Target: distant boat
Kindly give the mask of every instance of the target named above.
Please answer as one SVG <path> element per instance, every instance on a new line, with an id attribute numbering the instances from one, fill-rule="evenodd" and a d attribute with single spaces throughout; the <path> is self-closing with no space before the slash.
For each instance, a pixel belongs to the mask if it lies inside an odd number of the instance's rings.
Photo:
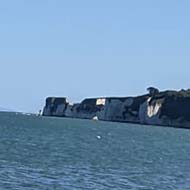
<path id="1" fill-rule="evenodd" d="M 95 116 L 91 119 L 94 121 L 98 121 L 98 119 L 99 121 L 98 116 Z"/>

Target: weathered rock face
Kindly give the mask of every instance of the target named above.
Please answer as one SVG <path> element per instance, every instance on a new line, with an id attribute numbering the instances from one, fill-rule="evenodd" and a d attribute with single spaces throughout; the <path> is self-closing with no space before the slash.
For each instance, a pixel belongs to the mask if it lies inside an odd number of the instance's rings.
<path id="1" fill-rule="evenodd" d="M 140 97 L 136 97 L 118 98 L 107 98 L 106 103 L 104 108 L 104 112 L 102 120 L 111 121 L 129 122 L 133 122 L 137 123 L 139 122 L 139 118 L 138 114 L 140 105 L 146 100 L 146 96 L 142 96 Z"/>
<path id="2" fill-rule="evenodd" d="M 74 104 L 71 111 L 72 111 L 72 116 L 70 117 L 79 118 L 87 119 L 91 119 L 96 116 L 97 116 L 98 112 L 101 112 L 103 107 L 104 107 L 103 102 L 103 101 L 101 102 L 102 99 L 98 98 L 99 99 L 87 99 L 83 100 L 80 104 Z"/>
<path id="3" fill-rule="evenodd" d="M 164 99 L 158 99 L 154 100 L 154 99 L 150 97 L 151 98 L 149 98 L 140 106 L 139 111 L 139 119 L 141 124 L 152 124 L 152 125 L 156 124 L 157 125 L 161 125 L 160 114 L 161 116 L 161 110 L 163 103 Z"/>
<path id="4" fill-rule="evenodd" d="M 150 97 L 140 106 L 139 113 L 140 123 L 144 124 L 161 125 L 167 126 L 182 127 L 190 128 L 190 94 L 189 92 L 185 92 L 165 91 L 167 92 L 162 92 L 156 95 L 157 96 Z"/>
<path id="5" fill-rule="evenodd" d="M 159 92 L 147 95 L 140 96 L 136 97 L 114 98 L 93 98 L 84 100 L 78 104 L 70 105 L 66 98 L 52 98 L 50 97 L 46 99 L 46 105 L 43 112 L 43 116 L 55 116 L 76 118 L 87 119 L 93 119 L 93 118 L 106 121 L 131 122 L 135 123 L 155 125 L 161 125 L 179 127 L 185 127 L 190 128 L 190 91 L 182 91 L 178 92 L 174 91 L 166 91 L 164 92 Z"/>
<path id="6" fill-rule="evenodd" d="M 98 113 L 101 112 L 105 104 L 105 100 L 104 98 L 90 99 L 86 99 L 84 100 L 79 104 L 70 105 L 66 98 L 50 98 L 50 97 L 46 99 L 46 105 L 44 109 L 43 114 L 45 116 L 60 116 L 76 118 L 88 119 L 92 119 L 93 117 L 97 116 Z"/>
<path id="7" fill-rule="evenodd" d="M 66 98 L 52 97 L 48 97 L 46 100 L 46 104 L 43 111 L 43 116 L 65 116 L 65 110 L 67 109 L 68 103 L 67 99 Z"/>

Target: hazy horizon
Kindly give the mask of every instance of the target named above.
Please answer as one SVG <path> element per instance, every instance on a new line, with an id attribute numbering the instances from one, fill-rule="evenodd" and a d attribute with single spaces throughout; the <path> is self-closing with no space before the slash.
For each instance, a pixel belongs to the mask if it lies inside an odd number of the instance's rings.
<path id="1" fill-rule="evenodd" d="M 189 61 L 190 63 L 190 31 L 189 20 L 190 14 L 189 10 L 190 2 L 186 0 L 182 1 L 171 0 L 165 1 L 164 0 L 156 1 L 147 0 L 143 1 L 109 0 L 92 2 L 85 0 L 78 1 L 74 0 L 68 1 L 57 0 L 27 1 L 19 0 L 17 1 L 10 0 L 1 2 L 0 9 L 0 24 L 1 28 L 0 33 L 0 57 L 1 73 L 0 78 L 1 84 L 0 107 L 6 108 L 17 111 L 30 112 L 36 112 L 43 107 L 47 96 L 59 96 L 68 97 L 71 102 L 78 102 L 87 97 L 112 96 L 133 96 L 146 93 L 146 88 L 150 86 L 155 86 L 161 90 L 172 89 L 178 90 L 190 88 Z"/>

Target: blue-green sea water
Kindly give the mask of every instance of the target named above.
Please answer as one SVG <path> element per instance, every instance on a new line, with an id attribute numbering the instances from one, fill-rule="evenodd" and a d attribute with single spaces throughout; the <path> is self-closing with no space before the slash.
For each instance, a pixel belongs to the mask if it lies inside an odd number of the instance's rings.
<path id="1" fill-rule="evenodd" d="M 117 190 L 173 190 L 190 190 L 190 130 L 149 126 L 142 126 L 131 124 L 103 122 L 99 122 L 84 120 L 57 118 L 48 118 L 10 113 L 0 113 L 0 190 L 73 190 L 77 189 L 86 190 L 108 190 L 112 189 Z"/>

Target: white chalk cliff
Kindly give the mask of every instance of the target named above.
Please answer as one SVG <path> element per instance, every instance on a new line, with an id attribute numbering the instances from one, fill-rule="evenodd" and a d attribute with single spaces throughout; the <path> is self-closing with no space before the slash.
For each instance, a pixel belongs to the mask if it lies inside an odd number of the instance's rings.
<path id="1" fill-rule="evenodd" d="M 178 92 L 174 91 L 156 92 L 151 87 L 151 94 L 135 97 L 113 98 L 97 98 L 85 99 L 80 103 L 72 105 L 68 102 L 66 98 L 62 98 L 50 97 L 46 99 L 46 104 L 43 111 L 43 116 L 52 116 L 65 117 L 87 119 L 92 119 L 108 121 L 125 122 L 129 122 L 142 124 L 157 125 L 173 126 L 178 127 L 185 127 L 190 128 L 190 92 L 182 91 Z"/>

